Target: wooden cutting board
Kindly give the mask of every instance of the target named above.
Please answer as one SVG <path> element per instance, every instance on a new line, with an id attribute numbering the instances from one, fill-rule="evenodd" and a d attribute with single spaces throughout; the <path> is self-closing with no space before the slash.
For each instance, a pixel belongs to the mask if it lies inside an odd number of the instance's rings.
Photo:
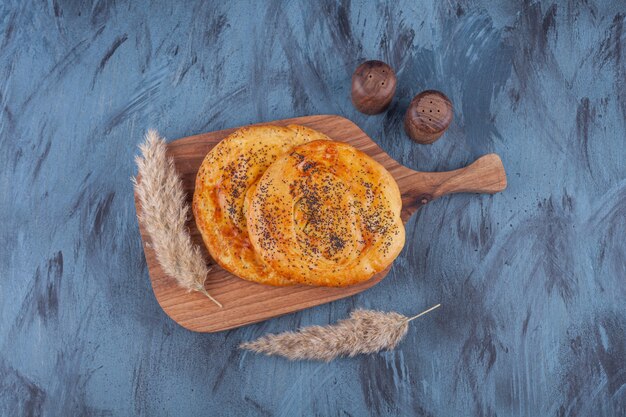
<path id="1" fill-rule="evenodd" d="M 161 307 L 173 320 L 189 330 L 203 332 L 213 332 L 231 329 L 350 296 L 363 291 L 375 285 L 387 275 L 389 268 L 362 284 L 344 288 L 329 288 L 300 286 L 284 287 L 265 286 L 243 280 L 214 265 L 206 283 L 206 290 L 223 304 L 223 308 L 219 308 L 202 294 L 188 292 L 177 285 L 174 279 L 163 272 L 149 243 L 150 239 L 140 221 L 139 225 L 153 290 Z M 335 140 L 349 143 L 372 157 L 384 166 L 395 178 L 402 194 L 402 218 L 405 223 L 416 210 L 430 201 L 446 194 L 462 192 L 495 193 L 503 190 L 506 186 L 506 175 L 500 159 L 495 153 L 484 156 L 465 168 L 447 172 L 432 173 L 418 172 L 400 165 L 382 150 L 354 123 L 343 117 L 331 115 L 320 115 L 274 121 L 269 123 L 278 125 L 299 124 L 319 130 Z M 233 128 L 179 139 L 168 144 L 168 154 L 174 159 L 177 170 L 181 175 L 190 205 L 193 195 L 196 173 L 204 158 L 212 147 L 237 128 Z M 193 241 L 203 249 L 206 258 L 210 259 L 192 218 L 188 224 Z M 142 208 L 135 195 L 136 208 L 139 215 Z"/>

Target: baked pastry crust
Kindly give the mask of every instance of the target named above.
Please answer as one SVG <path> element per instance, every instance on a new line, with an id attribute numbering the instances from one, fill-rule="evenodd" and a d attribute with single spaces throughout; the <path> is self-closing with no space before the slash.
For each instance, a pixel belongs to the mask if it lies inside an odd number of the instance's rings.
<path id="1" fill-rule="evenodd" d="M 263 284 L 279 286 L 294 284 L 291 281 L 266 264 L 257 254 L 250 242 L 248 235 L 245 212 L 245 202 L 248 191 L 274 161 L 297 145 L 320 140 L 330 140 L 324 134 L 303 126 L 295 125 L 286 126 L 261 125 L 242 128 L 237 130 L 219 143 L 207 154 L 197 174 L 192 206 L 196 224 L 211 256 L 220 266 L 241 278 Z"/>
<path id="2" fill-rule="evenodd" d="M 275 161 L 249 191 L 246 198 L 248 234 L 253 247 L 267 265 L 290 281 L 308 285 L 325 286 L 346 286 L 365 281 L 391 264 L 404 246 L 405 232 L 400 216 L 402 205 L 400 191 L 393 177 L 384 167 L 364 153 L 345 143 L 324 141 L 316 141 L 298 146 Z"/>

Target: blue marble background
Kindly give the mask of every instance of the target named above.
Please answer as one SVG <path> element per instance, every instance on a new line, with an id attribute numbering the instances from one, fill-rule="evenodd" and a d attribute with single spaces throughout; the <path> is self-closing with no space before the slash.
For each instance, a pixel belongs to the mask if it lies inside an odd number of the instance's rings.
<path id="1" fill-rule="evenodd" d="M 411 416 L 625 416 L 626 404 L 626 4 L 622 1 L 484 1 L 444 0 L 372 2 L 360 1 L 141 2 L 56 0 L 40 1 L 4 0 L 0 5 L 0 416 L 200 416 Z M 457 195 L 426 205 L 407 225 L 407 244 L 385 282 L 356 297 L 220 334 L 196 334 L 179 327 L 161 311 L 151 291 L 135 215 L 130 177 L 136 172 L 133 159 L 146 128 L 153 127 L 170 139 L 249 123 L 320 113 L 341 114 L 356 122 L 391 155 L 414 170 L 445 170 L 459 167 L 488 152 L 500 153 L 509 174 L 509 189 L 496 196 Z M 440 301 L 444 307 L 412 324 L 409 335 L 396 351 L 322 364 L 256 356 L 235 349 L 239 342 L 304 325 L 333 323 L 357 306 L 412 314 Z M 430 147 L 413 144 L 402 131 L 402 116 L 412 96 L 425 88 L 443 90 L 455 104 L 455 120 L 445 136 Z M 398 92 L 388 113 L 370 118 L 355 111 L 350 102 L 350 75 L 364 59 L 384 59 L 398 72 Z"/>

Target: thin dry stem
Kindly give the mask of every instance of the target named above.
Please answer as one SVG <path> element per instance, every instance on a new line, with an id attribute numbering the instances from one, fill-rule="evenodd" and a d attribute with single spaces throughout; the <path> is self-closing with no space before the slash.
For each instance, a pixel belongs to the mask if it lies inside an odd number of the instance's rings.
<path id="1" fill-rule="evenodd" d="M 204 286 L 209 269 L 201 253 L 200 248 L 193 244 L 185 224 L 189 214 L 189 208 L 186 202 L 181 180 L 175 168 L 173 160 L 166 155 L 166 144 L 153 129 L 146 134 L 145 141 L 140 147 L 143 156 L 136 157 L 140 181 L 133 177 L 133 182 L 142 207 L 140 220 L 148 233 L 158 261 L 165 273 L 174 278 L 180 286 L 190 291 L 200 291 L 221 308 L 222 304 L 209 295 Z"/>
<path id="2" fill-rule="evenodd" d="M 426 314 L 440 307 L 441 305 L 442 304 L 437 304 L 422 312 L 414 316 L 407 318 L 408 323 L 409 322 Z"/>

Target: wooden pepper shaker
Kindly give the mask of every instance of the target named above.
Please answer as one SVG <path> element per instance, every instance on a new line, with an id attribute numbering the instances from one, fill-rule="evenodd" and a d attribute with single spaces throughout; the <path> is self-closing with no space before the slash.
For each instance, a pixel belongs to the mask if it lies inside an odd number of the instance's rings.
<path id="1" fill-rule="evenodd" d="M 421 144 L 430 144 L 437 140 L 445 131 L 451 123 L 453 116 L 453 109 L 452 104 L 446 95 L 438 91 L 432 90 L 427 90 L 414 97 L 409 106 L 406 113 L 404 123 L 405 129 L 410 138 Z"/>
<path id="2" fill-rule="evenodd" d="M 386 110 L 393 98 L 396 88 L 396 76 L 392 68 L 384 62 L 375 60 L 365 62 L 358 67 L 353 74 L 352 79 L 352 101 L 354 105 L 360 112 L 371 115 L 380 113 Z"/>

